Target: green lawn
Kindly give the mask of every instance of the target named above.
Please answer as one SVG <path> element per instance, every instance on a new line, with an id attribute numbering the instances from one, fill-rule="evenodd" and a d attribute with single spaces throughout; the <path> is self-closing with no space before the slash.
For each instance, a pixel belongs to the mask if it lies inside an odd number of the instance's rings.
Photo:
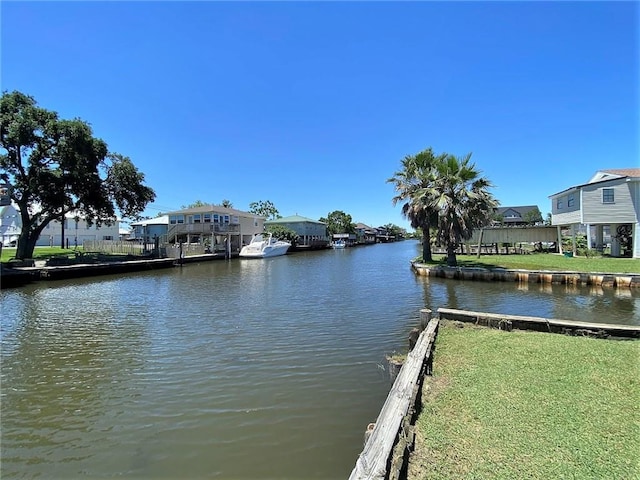
<path id="1" fill-rule="evenodd" d="M 460 328 L 450 323 L 443 323 L 437 339 L 431 388 L 425 389 L 423 409 L 417 422 L 417 443 L 409 467 L 409 479 L 551 479 L 559 478 L 592 479 L 640 479 L 640 342 L 607 340 L 520 331 L 508 332 L 466 325 Z"/>
<path id="2" fill-rule="evenodd" d="M 63 249 L 59 247 L 36 247 L 33 256 L 34 259 L 47 259 L 56 256 L 75 257 L 74 251 L 82 251 L 82 247 L 78 247 L 77 249 Z M 16 251 L 16 247 L 2 247 L 2 252 L 0 258 L 0 262 L 6 262 L 15 257 Z"/>
<path id="3" fill-rule="evenodd" d="M 488 268 L 497 268 L 539 270 L 615 273 L 640 273 L 640 259 L 604 257 L 566 257 L 556 254 L 539 253 L 524 255 L 483 255 L 478 258 L 474 255 L 457 255 L 459 266 L 476 266 Z M 446 258 L 438 254 L 434 255 L 435 264 L 446 265 Z"/>

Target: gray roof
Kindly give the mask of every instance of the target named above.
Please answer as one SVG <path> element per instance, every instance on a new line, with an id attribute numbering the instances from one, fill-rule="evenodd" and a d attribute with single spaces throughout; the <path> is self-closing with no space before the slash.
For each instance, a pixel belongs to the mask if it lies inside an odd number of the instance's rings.
<path id="1" fill-rule="evenodd" d="M 310 223 L 326 225 L 325 223 L 305 217 L 297 215 L 291 215 L 293 216 L 284 217 L 272 220 L 265 221 L 265 224 L 276 224 L 297 223 Z"/>
<path id="2" fill-rule="evenodd" d="M 538 206 L 534 205 L 530 205 L 532 206 L 514 206 L 498 207 L 495 209 L 496 213 L 502 214 L 509 210 L 513 210 L 522 215 L 524 215 L 529 212 L 533 210 L 539 210 Z"/>
<path id="3" fill-rule="evenodd" d="M 625 168 L 623 169 L 608 169 L 598 170 L 595 174 L 602 173 L 607 173 L 612 175 L 616 175 L 615 177 L 603 178 L 599 180 L 594 181 L 590 181 L 585 183 L 569 187 L 559 192 L 549 195 L 549 198 L 552 198 L 570 191 L 573 190 L 579 189 L 588 185 L 607 182 L 613 180 L 618 180 L 621 178 L 640 178 L 640 168 Z"/>
<path id="4" fill-rule="evenodd" d="M 525 221 L 526 215 L 530 212 L 536 212 L 540 213 L 540 218 L 542 217 L 541 213 L 539 209 L 536 205 L 532 205 L 528 206 L 514 206 L 498 207 L 493 210 L 499 215 L 503 215 L 510 211 L 516 212 L 518 216 L 516 217 L 504 217 L 503 219 L 505 223 L 513 223 Z"/>

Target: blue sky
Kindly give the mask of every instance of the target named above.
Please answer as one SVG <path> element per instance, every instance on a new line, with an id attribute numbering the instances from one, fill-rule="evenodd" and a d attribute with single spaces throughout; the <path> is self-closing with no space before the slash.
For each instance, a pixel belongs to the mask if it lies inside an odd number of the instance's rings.
<path id="1" fill-rule="evenodd" d="M 402 157 L 428 148 L 461 156 L 471 152 L 478 168 L 494 183 L 493 193 L 503 206 L 538 205 L 544 214 L 550 211 L 549 195 L 588 180 L 597 169 L 639 167 L 639 2 L 21 2 L 5 1 L 0 5 L 2 90 L 19 90 L 35 97 L 41 106 L 58 112 L 64 118 L 80 117 L 92 125 L 95 135 L 107 141 L 110 150 L 130 156 L 158 197 L 145 213 L 151 216 L 199 200 L 216 203 L 229 199 L 235 208 L 247 211 L 252 201 L 271 200 L 283 216 L 296 214 L 317 219 L 339 209 L 371 227 L 392 223 L 408 228 L 398 206 L 392 206 L 393 187 L 385 181 L 399 169 Z"/>

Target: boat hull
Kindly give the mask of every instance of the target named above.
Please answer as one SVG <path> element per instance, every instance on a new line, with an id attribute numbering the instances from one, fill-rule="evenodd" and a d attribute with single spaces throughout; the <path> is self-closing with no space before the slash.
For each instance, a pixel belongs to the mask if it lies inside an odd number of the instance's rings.
<path id="1" fill-rule="evenodd" d="M 279 246 L 268 246 L 263 248 L 255 247 L 249 245 L 242 248 L 239 254 L 240 257 L 247 258 L 267 258 L 285 255 L 289 249 L 290 245 L 286 244 Z"/>

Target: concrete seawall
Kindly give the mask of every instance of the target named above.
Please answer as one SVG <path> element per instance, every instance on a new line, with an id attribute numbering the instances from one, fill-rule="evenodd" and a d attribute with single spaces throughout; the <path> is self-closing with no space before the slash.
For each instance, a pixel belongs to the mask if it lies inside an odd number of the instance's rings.
<path id="1" fill-rule="evenodd" d="M 181 259 L 169 258 L 114 261 L 99 261 L 88 263 L 82 263 L 50 265 L 50 262 L 40 260 L 36 261 L 30 260 L 12 268 L 3 267 L 0 273 L 0 288 L 10 288 L 22 286 L 33 281 L 45 281 L 87 277 L 161 269 L 165 269 L 183 264 L 225 259 L 225 254 L 202 254 L 185 257 Z M 237 257 L 237 254 L 231 256 Z"/>
<path id="2" fill-rule="evenodd" d="M 61 266 L 45 266 L 19 267 L 11 269 L 3 269 L 0 281 L 0 288 L 9 288 L 21 286 L 31 281 L 55 280 L 126 273 L 149 270 L 169 268 L 175 265 L 175 259 L 150 259 L 146 260 L 98 263 L 92 264 L 81 264 Z M 19 276 L 22 282 L 12 281 Z"/>
<path id="3" fill-rule="evenodd" d="M 411 266 L 415 273 L 421 276 L 428 276 L 463 280 L 511 282 L 557 284 L 627 288 L 640 288 L 640 274 L 630 273 L 592 273 L 534 270 L 506 269 L 490 269 L 478 267 L 457 267 L 435 266 L 412 262 Z"/>

